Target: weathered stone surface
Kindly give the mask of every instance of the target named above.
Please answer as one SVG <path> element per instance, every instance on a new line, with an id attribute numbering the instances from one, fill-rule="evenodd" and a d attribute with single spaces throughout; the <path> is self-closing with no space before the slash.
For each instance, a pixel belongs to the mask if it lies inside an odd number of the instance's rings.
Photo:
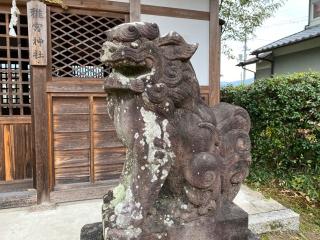
<path id="1" fill-rule="evenodd" d="M 167 239 L 174 240 L 180 239 L 191 240 L 208 240 L 206 239 L 215 240 L 259 240 L 259 238 L 248 230 L 248 218 L 247 213 L 235 205 L 233 204 L 224 208 L 223 215 L 215 220 L 210 217 L 201 217 L 184 225 L 174 226 L 168 229 L 168 234 Z M 103 240 L 102 231 L 102 224 L 98 222 L 99 223 L 89 224 L 84 226 L 81 231 L 81 235 L 80 240 Z M 202 231 L 205 229 L 207 231 Z"/>
<path id="2" fill-rule="evenodd" d="M 113 67 L 113 71 L 106 79 L 104 87 L 108 95 L 108 113 L 113 120 L 119 138 L 127 148 L 127 156 L 119 185 L 105 195 L 103 207 L 103 232 L 105 240 L 116 240 L 188 239 L 206 240 L 217 239 L 247 239 L 247 215 L 233 209 L 231 202 L 237 194 L 244 179 L 247 175 L 251 159 L 249 138 L 250 120 L 248 113 L 242 108 L 224 103 L 211 108 L 201 100 L 199 86 L 196 76 L 189 60 L 197 49 L 197 45 L 189 44 L 175 31 L 160 37 L 158 26 L 153 23 L 140 23 L 124 23 L 107 32 L 107 40 L 103 45 L 102 62 Z"/>
<path id="3" fill-rule="evenodd" d="M 102 223 L 100 222 L 96 222 L 98 223 L 88 224 L 86 225 L 81 229 L 80 240 L 103 240 L 103 236 Z"/>

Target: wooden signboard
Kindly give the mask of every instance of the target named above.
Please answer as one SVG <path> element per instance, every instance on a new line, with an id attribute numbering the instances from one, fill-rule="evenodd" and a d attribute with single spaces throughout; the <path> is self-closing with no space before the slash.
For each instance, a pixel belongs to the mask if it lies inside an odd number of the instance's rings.
<path id="1" fill-rule="evenodd" d="M 27 5 L 28 27 L 30 59 L 30 64 L 35 65 L 42 66 L 47 65 L 47 19 L 46 4 L 38 1 L 28 1 Z"/>

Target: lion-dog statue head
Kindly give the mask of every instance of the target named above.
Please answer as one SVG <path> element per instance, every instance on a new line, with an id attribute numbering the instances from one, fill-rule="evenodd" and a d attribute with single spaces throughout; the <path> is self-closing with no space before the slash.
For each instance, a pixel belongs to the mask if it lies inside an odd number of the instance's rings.
<path id="1" fill-rule="evenodd" d="M 176 31 L 160 37 L 158 25 L 154 23 L 139 22 L 123 24 L 107 31 L 107 39 L 102 48 L 101 61 L 112 68 L 110 75 L 106 78 L 104 88 L 108 95 L 107 100 L 108 112 L 113 121 L 119 138 L 127 148 L 127 155 L 119 185 L 104 197 L 103 213 L 104 239 L 178 239 L 176 228 L 207 216 L 215 218 L 227 202 L 231 202 L 238 192 L 241 184 L 247 175 L 250 161 L 250 140 L 248 134 L 250 126 L 249 116 L 244 109 L 225 103 L 210 108 L 201 100 L 199 84 L 190 61 L 198 46 L 187 42 Z M 196 239 L 190 235 L 188 239 Z"/>

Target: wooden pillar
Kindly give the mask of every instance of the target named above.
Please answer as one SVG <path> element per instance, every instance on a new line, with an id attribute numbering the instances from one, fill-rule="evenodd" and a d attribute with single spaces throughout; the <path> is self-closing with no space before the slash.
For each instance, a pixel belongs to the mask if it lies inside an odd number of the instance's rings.
<path id="1" fill-rule="evenodd" d="M 48 104 L 46 93 L 46 80 L 48 77 L 47 71 L 47 67 L 37 66 L 32 66 L 31 71 L 32 103 L 32 121 L 34 137 L 35 155 L 35 160 L 34 162 L 36 171 L 34 175 L 36 185 L 38 204 L 49 201 L 49 185 L 48 162 L 49 157 L 48 150 L 48 108 L 47 110 Z"/>
<path id="2" fill-rule="evenodd" d="M 209 105 L 214 106 L 220 102 L 220 66 L 221 36 L 220 37 L 221 32 L 219 22 L 219 0 L 210 0 L 210 5 L 209 40 Z"/>
<path id="3" fill-rule="evenodd" d="M 140 21 L 141 17 L 141 5 L 140 0 L 130 0 L 130 22 L 136 22 Z"/>
<path id="4" fill-rule="evenodd" d="M 48 102 L 46 90 L 48 75 L 47 57 L 48 53 L 47 28 L 48 24 L 48 16 L 46 6 L 44 3 L 37 1 L 29 1 L 27 4 L 29 47 L 29 51 L 31 70 L 31 85 L 32 107 L 32 122 L 34 142 L 34 154 L 35 152 L 34 167 L 35 170 L 34 175 L 35 186 L 37 191 L 37 200 L 38 204 L 49 201 L 49 180 L 48 161 L 49 157 L 48 148 L 48 131 L 49 127 L 48 120 Z"/>

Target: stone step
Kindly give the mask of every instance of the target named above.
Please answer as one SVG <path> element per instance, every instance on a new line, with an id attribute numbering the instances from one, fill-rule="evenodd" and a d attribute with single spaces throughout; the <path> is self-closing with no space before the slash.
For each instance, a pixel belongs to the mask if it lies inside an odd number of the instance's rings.
<path id="1" fill-rule="evenodd" d="M 262 194 L 247 187 L 248 186 L 243 185 L 239 193 L 233 202 L 249 214 L 249 228 L 253 233 L 258 234 L 275 231 L 299 231 L 299 215 L 293 211 L 285 207 L 276 201 L 270 198 L 270 199 L 265 198 Z"/>
<path id="2" fill-rule="evenodd" d="M 28 189 L 28 190 L 8 192 L 1 192 L 0 197 L 0 209 L 10 208 L 21 207 L 25 207 L 35 205 L 37 202 L 37 193 L 35 189 Z"/>

